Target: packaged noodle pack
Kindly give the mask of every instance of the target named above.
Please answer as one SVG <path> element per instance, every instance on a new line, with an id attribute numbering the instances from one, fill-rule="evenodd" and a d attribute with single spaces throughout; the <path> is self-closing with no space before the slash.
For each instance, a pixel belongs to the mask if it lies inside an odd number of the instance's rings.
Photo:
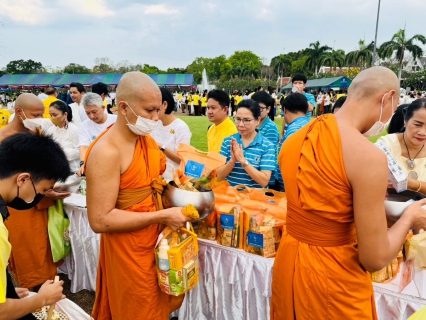
<path id="1" fill-rule="evenodd" d="M 240 206 L 228 205 L 216 205 L 217 221 L 217 242 L 224 246 L 236 248 L 242 248 L 243 242 L 243 231 L 242 233 L 243 214 Z"/>
<path id="2" fill-rule="evenodd" d="M 159 236 L 155 250 L 155 254 L 157 266 L 158 283 L 162 291 L 170 295 L 178 296 L 193 289 L 198 283 L 199 279 L 198 245 L 197 236 L 193 231 L 183 228 L 176 232 L 167 227 L 163 231 Z"/>
<path id="3" fill-rule="evenodd" d="M 244 212 L 244 251 L 265 257 L 274 257 L 278 249 L 282 233 L 285 227 L 286 207 L 286 198 L 284 193 L 269 190 L 257 189 L 249 190 L 249 197 L 241 201 L 241 205 Z"/>

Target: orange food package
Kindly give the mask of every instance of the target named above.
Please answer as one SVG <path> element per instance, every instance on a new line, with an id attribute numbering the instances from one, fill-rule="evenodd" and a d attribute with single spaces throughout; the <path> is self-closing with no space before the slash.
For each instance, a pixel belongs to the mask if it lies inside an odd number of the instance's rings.
<path id="1" fill-rule="evenodd" d="M 182 159 L 179 169 L 175 174 L 179 176 L 181 182 L 188 177 L 190 178 L 201 178 L 202 176 L 207 177 L 214 178 L 215 174 L 215 170 L 222 166 L 226 164 L 226 157 L 223 156 L 216 152 L 205 152 L 198 150 L 191 146 L 186 144 L 181 143 L 177 151 L 178 156 Z"/>

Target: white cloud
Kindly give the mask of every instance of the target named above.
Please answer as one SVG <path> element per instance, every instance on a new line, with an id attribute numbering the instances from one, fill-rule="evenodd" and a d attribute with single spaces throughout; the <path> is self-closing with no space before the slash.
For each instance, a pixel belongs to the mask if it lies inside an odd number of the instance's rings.
<path id="1" fill-rule="evenodd" d="M 82 14 L 86 16 L 91 16 L 99 18 L 103 18 L 113 16 L 115 15 L 115 12 L 109 9 L 106 4 L 104 0 L 76 0 L 72 1 L 61 1 L 61 5 L 73 11 L 78 14 Z"/>
<path id="2" fill-rule="evenodd" d="M 46 23 L 49 15 L 50 11 L 44 8 L 42 0 L 16 0 L 12 1 L 8 0 L 0 0 L 0 16 L 5 16 L 17 22 L 30 25 L 38 25 Z"/>
<path id="3" fill-rule="evenodd" d="M 150 15 L 170 15 L 177 14 L 179 11 L 176 9 L 171 8 L 167 8 L 164 4 L 160 4 L 158 5 L 153 5 L 147 6 L 144 12 L 145 14 Z"/>

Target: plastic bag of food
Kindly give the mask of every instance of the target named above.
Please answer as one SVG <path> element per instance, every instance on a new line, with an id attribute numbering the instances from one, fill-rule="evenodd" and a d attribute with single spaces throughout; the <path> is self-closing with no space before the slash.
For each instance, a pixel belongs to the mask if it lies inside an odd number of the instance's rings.
<path id="1" fill-rule="evenodd" d="M 243 218 L 243 214 L 240 206 L 229 205 L 225 204 L 216 205 L 217 221 L 217 242 L 224 246 L 236 248 L 242 248 L 243 238 L 242 228 Z"/>
<path id="2" fill-rule="evenodd" d="M 419 233 L 413 236 L 407 240 L 405 244 L 406 260 L 414 259 L 414 266 L 418 268 L 426 268 L 426 233 L 422 228 Z"/>
<path id="3" fill-rule="evenodd" d="M 197 237 L 191 226 L 191 230 L 183 228 L 176 232 L 167 227 L 159 235 L 155 249 L 155 255 L 157 267 L 158 282 L 161 290 L 165 293 L 170 295 L 177 296 L 181 295 L 191 290 L 198 284 L 199 278 L 198 243 Z"/>

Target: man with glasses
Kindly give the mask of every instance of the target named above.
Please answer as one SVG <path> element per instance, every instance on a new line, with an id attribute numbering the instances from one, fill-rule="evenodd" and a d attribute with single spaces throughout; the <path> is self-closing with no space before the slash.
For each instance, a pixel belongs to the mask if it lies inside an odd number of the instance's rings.
<path id="1" fill-rule="evenodd" d="M 219 153 L 221 149 L 222 143 L 225 138 L 230 136 L 238 132 L 236 127 L 234 123 L 228 118 L 229 104 L 230 100 L 228 95 L 226 92 L 219 90 L 213 90 L 208 93 L 207 110 L 207 115 L 210 122 L 214 123 L 209 129 L 207 134 L 208 144 L 208 151 L 214 151 Z"/>

